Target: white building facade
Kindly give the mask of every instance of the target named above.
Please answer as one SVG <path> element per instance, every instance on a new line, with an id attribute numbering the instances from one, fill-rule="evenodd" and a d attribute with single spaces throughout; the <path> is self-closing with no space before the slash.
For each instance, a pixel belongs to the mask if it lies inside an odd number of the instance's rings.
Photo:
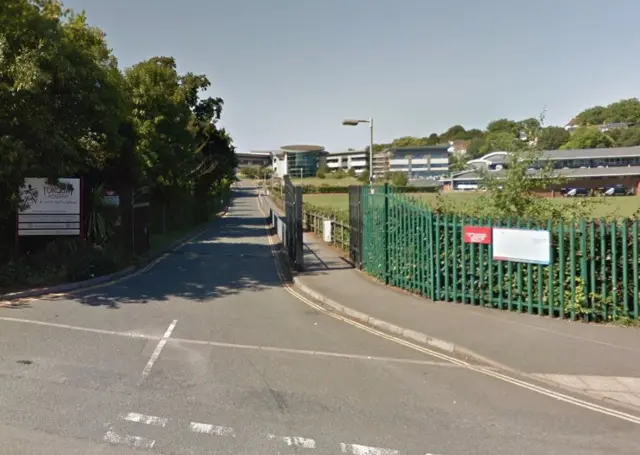
<path id="1" fill-rule="evenodd" d="M 360 175 L 368 168 L 369 158 L 369 153 L 365 151 L 348 151 L 346 152 L 330 153 L 324 157 L 327 166 L 331 171 L 342 170 L 347 171 L 354 168 L 356 175 Z"/>

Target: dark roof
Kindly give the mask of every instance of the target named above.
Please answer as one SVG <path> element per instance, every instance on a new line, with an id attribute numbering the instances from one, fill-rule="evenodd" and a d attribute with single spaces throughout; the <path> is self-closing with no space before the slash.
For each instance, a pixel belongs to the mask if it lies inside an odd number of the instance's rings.
<path id="1" fill-rule="evenodd" d="M 281 150 L 287 152 L 322 152 L 325 150 L 323 146 L 313 145 L 288 145 L 280 147 Z"/>
<path id="2" fill-rule="evenodd" d="M 640 147 L 636 146 L 634 147 L 604 148 L 590 149 L 582 149 L 560 150 L 544 151 L 543 156 L 551 160 L 572 159 L 585 159 L 621 157 L 640 157 Z"/>
<path id="3" fill-rule="evenodd" d="M 622 166 L 618 167 L 592 168 L 562 169 L 554 170 L 554 174 L 574 178 L 607 177 L 640 176 L 640 166 Z M 453 176 L 444 178 L 441 180 L 477 180 L 483 177 L 482 173 L 475 170 L 470 170 L 453 174 Z M 500 177 L 506 171 L 489 171 L 491 175 Z M 535 175 L 536 171 L 531 171 L 531 175 Z"/>
<path id="4" fill-rule="evenodd" d="M 240 157 L 245 157 L 250 158 L 248 157 L 255 158 L 270 158 L 272 154 L 273 153 L 267 152 L 235 152 L 236 155 Z"/>
<path id="5" fill-rule="evenodd" d="M 546 159 L 554 160 L 588 159 L 626 157 L 640 157 L 640 146 L 635 146 L 633 147 L 605 148 L 587 149 L 552 150 L 544 151 L 542 153 L 542 157 Z M 500 151 L 494 151 L 496 152 L 491 152 L 477 159 L 483 159 L 492 154 L 498 154 L 496 158 L 500 157 L 500 154 L 505 154 L 508 152 Z M 498 162 L 497 160 L 491 159 L 492 162 Z"/>

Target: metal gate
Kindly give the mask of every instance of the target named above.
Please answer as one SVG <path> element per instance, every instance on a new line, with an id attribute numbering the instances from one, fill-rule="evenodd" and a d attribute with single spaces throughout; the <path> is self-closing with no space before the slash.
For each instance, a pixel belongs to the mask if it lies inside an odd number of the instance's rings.
<path id="1" fill-rule="evenodd" d="M 302 270 L 304 265 L 303 256 L 303 214 L 302 187 L 296 186 L 291 182 L 289 176 L 284 176 L 284 183 L 285 221 L 286 225 L 285 234 L 285 248 L 289 259 L 293 266 L 297 270 Z"/>
<path id="2" fill-rule="evenodd" d="M 363 231 L 362 192 L 364 187 L 360 186 L 349 186 L 349 240 L 349 256 L 355 267 L 362 269 L 362 253 Z"/>

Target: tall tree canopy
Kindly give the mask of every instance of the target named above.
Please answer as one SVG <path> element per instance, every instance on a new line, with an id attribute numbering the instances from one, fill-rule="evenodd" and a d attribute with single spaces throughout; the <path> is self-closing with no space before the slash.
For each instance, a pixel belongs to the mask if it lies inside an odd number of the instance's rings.
<path id="1" fill-rule="evenodd" d="M 191 190 L 200 185 L 213 186 L 218 180 L 233 176 L 236 164 L 231 135 L 216 125 L 222 114 L 223 99 L 216 97 L 201 98 L 201 93 L 212 85 L 206 76 L 189 73 L 181 75 L 177 72 L 175 58 L 162 56 L 150 58 L 122 72 L 100 29 L 90 26 L 84 13 L 76 14 L 55 0 L 4 0 L 0 5 L 0 220 L 9 218 L 18 202 L 18 189 L 26 177 L 40 176 L 52 179 L 69 176 L 89 176 L 92 180 L 112 186 L 129 186 L 150 185 L 154 188 Z"/>

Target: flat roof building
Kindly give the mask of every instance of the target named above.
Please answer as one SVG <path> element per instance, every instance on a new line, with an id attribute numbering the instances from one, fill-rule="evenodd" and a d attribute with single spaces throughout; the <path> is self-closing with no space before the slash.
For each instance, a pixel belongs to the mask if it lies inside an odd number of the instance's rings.
<path id="1" fill-rule="evenodd" d="M 618 184 L 636 188 L 640 182 L 640 147 L 624 147 L 620 148 L 579 149 L 542 151 L 541 162 L 532 165 L 530 172 L 533 179 L 539 170 L 548 163 L 552 165 L 556 174 L 571 179 L 573 185 L 595 188 L 603 185 Z M 454 190 L 477 189 L 487 171 L 499 178 L 508 167 L 508 152 L 499 151 L 489 153 L 478 159 L 467 161 L 468 169 L 442 178 L 441 181 L 445 188 Z"/>

